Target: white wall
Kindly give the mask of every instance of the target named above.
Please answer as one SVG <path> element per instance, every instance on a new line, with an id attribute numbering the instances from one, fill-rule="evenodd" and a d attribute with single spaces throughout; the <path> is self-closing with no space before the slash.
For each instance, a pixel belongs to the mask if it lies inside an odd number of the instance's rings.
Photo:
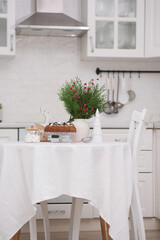
<path id="1" fill-rule="evenodd" d="M 40 113 L 40 108 L 41 106 L 51 113 L 50 120 L 53 121 L 64 121 L 68 120 L 68 116 L 63 107 L 63 103 L 59 101 L 57 94 L 58 89 L 61 87 L 65 80 L 69 80 L 77 75 L 84 81 L 89 81 L 92 77 L 97 78 L 95 70 L 98 66 L 102 69 L 124 69 L 151 70 L 160 70 L 160 62 L 140 62 L 114 60 L 102 61 L 82 61 L 80 56 L 81 50 L 81 40 L 76 38 L 63 38 L 41 37 L 17 37 L 16 47 L 17 46 L 15 57 L 10 59 L 0 59 L 0 101 L 3 105 L 4 122 L 16 122 L 39 121 L 43 121 L 43 118 Z M 125 123 L 130 121 L 131 112 L 135 109 L 140 110 L 146 107 L 151 109 L 154 114 L 160 114 L 160 109 L 159 105 L 160 101 L 160 74 L 142 74 L 140 79 L 136 74 L 132 79 L 132 85 L 133 89 L 136 93 L 136 99 L 128 104 L 120 110 L 119 114 L 109 116 L 103 113 L 102 118 L 104 123 Z M 20 0 L 16 0 L 16 19 L 22 18 L 23 6 Z M 75 1 L 67 0 L 74 5 L 74 11 L 73 16 L 79 18 L 78 4 L 78 0 Z M 29 13 L 29 9 L 34 7 L 32 4 L 27 5 L 28 1 L 27 0 L 23 0 L 24 6 L 28 5 L 28 12 L 25 11 L 25 15 Z M 105 80 L 106 75 L 103 75 L 103 82 Z M 72 12 L 69 8 L 69 4 L 67 12 Z"/>

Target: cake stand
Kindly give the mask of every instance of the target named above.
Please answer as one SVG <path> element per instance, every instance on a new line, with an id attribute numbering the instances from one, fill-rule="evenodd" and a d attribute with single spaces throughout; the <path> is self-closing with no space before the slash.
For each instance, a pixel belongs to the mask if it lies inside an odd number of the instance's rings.
<path id="1" fill-rule="evenodd" d="M 61 142 L 62 144 L 63 140 L 63 136 L 71 136 L 75 134 L 75 132 L 46 132 L 46 134 L 50 136 L 50 139 L 52 135 L 58 135 L 59 137 L 59 142 Z"/>

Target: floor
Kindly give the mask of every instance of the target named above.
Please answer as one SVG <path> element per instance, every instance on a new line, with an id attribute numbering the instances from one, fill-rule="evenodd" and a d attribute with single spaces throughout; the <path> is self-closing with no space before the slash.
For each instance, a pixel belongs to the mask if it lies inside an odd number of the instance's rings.
<path id="1" fill-rule="evenodd" d="M 80 239 L 78 240 L 102 240 L 101 236 L 101 232 L 97 231 L 95 232 L 80 232 Z M 160 240 L 160 231 L 155 231 L 151 230 L 153 231 L 146 231 L 146 240 Z M 68 233 L 66 232 L 62 232 L 64 233 L 51 233 L 51 240 L 68 240 Z M 29 234 L 24 234 L 24 233 L 20 235 L 20 240 L 29 240 Z M 38 233 L 38 240 L 44 240 L 44 234 L 42 233 Z"/>

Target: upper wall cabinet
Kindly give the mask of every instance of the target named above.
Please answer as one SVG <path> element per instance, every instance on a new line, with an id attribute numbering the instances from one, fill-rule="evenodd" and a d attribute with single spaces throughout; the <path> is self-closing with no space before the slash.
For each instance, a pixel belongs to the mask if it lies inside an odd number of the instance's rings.
<path id="1" fill-rule="evenodd" d="M 5 56 L 14 55 L 15 53 L 15 1 L 13 0 L 0 0 L 0 55 Z"/>
<path id="2" fill-rule="evenodd" d="M 145 56 L 148 57 L 160 57 L 160 0 L 146 0 L 146 26 L 145 45 Z"/>
<path id="3" fill-rule="evenodd" d="M 86 35 L 82 39 L 82 55 L 84 58 L 86 57 L 143 57 L 144 56 L 144 0 L 82 0 L 82 19 L 84 23 L 88 25 L 90 29 Z"/>

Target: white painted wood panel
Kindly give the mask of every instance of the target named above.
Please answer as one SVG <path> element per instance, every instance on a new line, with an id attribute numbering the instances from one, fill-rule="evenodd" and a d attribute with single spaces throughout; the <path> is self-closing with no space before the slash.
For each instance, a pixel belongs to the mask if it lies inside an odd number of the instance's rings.
<path id="1" fill-rule="evenodd" d="M 153 177 L 152 173 L 140 173 L 139 176 L 139 189 L 141 204 L 143 215 L 143 217 L 153 217 L 153 184 L 152 177 Z"/>
<path id="2" fill-rule="evenodd" d="M 48 204 L 48 207 L 49 219 L 68 219 L 70 218 L 71 208 L 71 204 Z M 83 204 L 82 214 L 81 218 L 93 218 L 93 207 L 91 205 L 87 204 Z M 38 219 L 42 219 L 42 214 L 40 205 L 38 203 L 37 208 L 36 218 Z"/>
<path id="3" fill-rule="evenodd" d="M 17 141 L 18 141 L 18 129 L 0 129 L 0 142 Z"/>
<path id="4" fill-rule="evenodd" d="M 160 1 L 158 0 L 146 0 L 146 24 L 145 45 L 145 56 L 148 57 L 160 57 L 160 18 Z"/>

